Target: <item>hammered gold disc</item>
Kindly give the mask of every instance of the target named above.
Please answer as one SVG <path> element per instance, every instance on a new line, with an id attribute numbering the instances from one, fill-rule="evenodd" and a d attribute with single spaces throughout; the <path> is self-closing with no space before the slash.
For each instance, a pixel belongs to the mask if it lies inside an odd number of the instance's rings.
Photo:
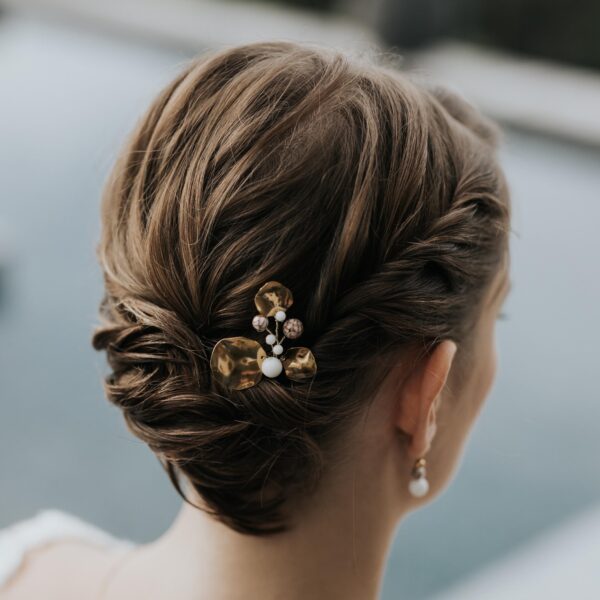
<path id="1" fill-rule="evenodd" d="M 285 372 L 288 378 L 297 381 L 303 381 L 314 376 L 317 370 L 316 360 L 310 349 L 303 347 L 293 347 L 288 349 L 282 361 L 283 363 Z"/>
<path id="2" fill-rule="evenodd" d="M 276 281 L 269 281 L 261 286 L 254 298 L 255 304 L 260 314 L 269 317 L 274 316 L 278 310 L 287 310 L 293 303 L 293 297 L 291 291 L 280 283 Z"/>
<path id="3" fill-rule="evenodd" d="M 258 383 L 262 377 L 261 365 L 266 356 L 266 352 L 259 342 L 244 337 L 223 338 L 216 343 L 211 353 L 210 366 L 215 378 L 227 388 L 239 390 L 250 387 Z"/>

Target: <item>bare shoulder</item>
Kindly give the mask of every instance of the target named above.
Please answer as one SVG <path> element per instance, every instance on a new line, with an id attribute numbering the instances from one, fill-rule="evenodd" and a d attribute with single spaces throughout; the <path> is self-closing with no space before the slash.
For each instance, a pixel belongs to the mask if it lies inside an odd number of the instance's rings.
<path id="1" fill-rule="evenodd" d="M 41 545 L 28 551 L 18 568 L 0 590 L 0 600 L 30 600 L 34 598 L 43 598 L 49 600 L 72 600 L 90 597 L 92 592 L 98 589 L 114 561 L 118 559 L 118 551 L 100 546 L 84 540 L 66 538 Z"/>

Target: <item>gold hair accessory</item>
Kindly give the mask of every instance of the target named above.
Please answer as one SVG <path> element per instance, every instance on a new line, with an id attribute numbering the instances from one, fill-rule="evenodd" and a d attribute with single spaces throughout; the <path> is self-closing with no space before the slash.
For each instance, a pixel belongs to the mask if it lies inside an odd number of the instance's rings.
<path id="1" fill-rule="evenodd" d="M 266 343 L 272 348 L 270 357 L 258 341 L 243 337 L 233 337 L 223 338 L 216 343 L 211 353 L 210 364 L 211 370 L 215 378 L 226 387 L 239 390 L 251 387 L 259 382 L 263 375 L 272 378 L 276 377 L 284 370 L 288 378 L 295 381 L 303 381 L 314 376 L 317 369 L 315 357 L 307 347 L 293 347 L 284 352 L 282 344 L 284 338 L 295 339 L 303 333 L 303 324 L 298 318 L 287 318 L 286 312 L 293 303 L 293 297 L 290 290 L 277 281 L 269 281 L 260 287 L 254 298 L 254 302 L 259 314 L 255 315 L 252 320 L 252 325 L 257 332 L 268 332 L 265 338 Z M 269 327 L 269 317 L 275 318 L 275 333 Z M 281 323 L 283 334 L 280 338 L 279 327 Z"/>

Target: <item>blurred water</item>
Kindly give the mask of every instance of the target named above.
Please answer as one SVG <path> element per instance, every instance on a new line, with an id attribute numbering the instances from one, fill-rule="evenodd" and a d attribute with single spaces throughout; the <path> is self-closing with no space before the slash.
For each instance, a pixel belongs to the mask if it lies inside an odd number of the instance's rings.
<path id="1" fill-rule="evenodd" d="M 117 413 L 103 399 L 100 380 L 105 366 L 88 344 L 102 285 L 93 252 L 98 233 L 98 193 L 121 141 L 154 94 L 179 68 L 185 56 L 33 22 L 0 20 L 0 231 L 13 242 L 7 250 L 0 248 L 0 270 L 3 274 L 0 320 L 0 527 L 48 506 L 63 508 L 120 535 L 146 542 L 159 534 L 170 524 L 180 502 L 152 454 L 126 432 Z M 600 297 L 598 271 L 600 202 L 600 153 L 508 131 L 503 156 L 513 191 L 515 210 L 512 270 L 514 290 L 506 306 L 510 321 L 499 323 L 500 370 L 496 386 L 472 438 L 456 481 L 442 498 L 401 524 L 387 569 L 384 599 L 425 597 L 586 506 L 600 501 L 599 452 L 600 397 L 595 384 Z"/>

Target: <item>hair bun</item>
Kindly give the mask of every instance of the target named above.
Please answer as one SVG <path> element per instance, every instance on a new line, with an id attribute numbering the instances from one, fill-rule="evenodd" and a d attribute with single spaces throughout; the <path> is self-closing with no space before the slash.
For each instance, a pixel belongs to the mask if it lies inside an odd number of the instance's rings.
<path id="1" fill-rule="evenodd" d="M 97 251 L 107 291 L 101 307 L 103 322 L 92 336 L 94 348 L 106 351 L 111 370 L 104 383 L 108 398 L 123 410 L 128 427 L 154 450 L 181 493 L 178 477 L 185 476 L 213 514 L 233 528 L 250 534 L 279 531 L 291 525 L 290 507 L 309 497 L 324 469 L 336 463 L 354 419 L 360 415 L 390 362 L 407 344 L 429 345 L 445 338 L 464 340 L 487 286 L 499 268 L 507 247 L 509 208 L 507 193 L 491 142 L 493 126 L 459 98 L 425 90 L 401 74 L 376 65 L 353 61 L 338 52 L 274 41 L 237 47 L 193 61 L 156 99 L 131 136 L 107 182 L 102 203 L 102 232 Z M 228 391 L 211 375 L 210 353 L 220 339 L 236 336 L 256 340 L 259 332 L 252 325 L 254 293 L 267 281 L 288 282 L 294 291 L 293 315 L 304 324 L 300 348 L 309 348 L 318 361 L 318 375 L 302 380 L 263 377 L 258 385 Z"/>

